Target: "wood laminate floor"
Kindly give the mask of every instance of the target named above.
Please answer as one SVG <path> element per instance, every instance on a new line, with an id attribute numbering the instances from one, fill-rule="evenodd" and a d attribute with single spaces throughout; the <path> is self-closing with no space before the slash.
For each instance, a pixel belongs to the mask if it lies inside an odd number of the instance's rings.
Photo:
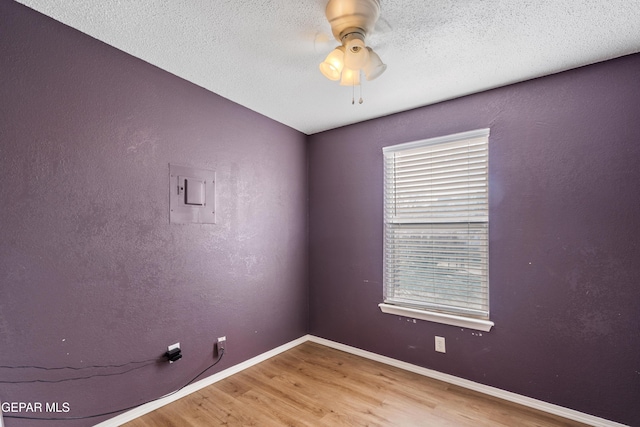
<path id="1" fill-rule="evenodd" d="M 367 359 L 310 342 L 307 342 L 126 424 L 125 427 L 172 427 L 238 426 L 374 426 L 513 427 L 546 427 L 559 426 L 576 427 L 585 425 L 507 402 Z"/>

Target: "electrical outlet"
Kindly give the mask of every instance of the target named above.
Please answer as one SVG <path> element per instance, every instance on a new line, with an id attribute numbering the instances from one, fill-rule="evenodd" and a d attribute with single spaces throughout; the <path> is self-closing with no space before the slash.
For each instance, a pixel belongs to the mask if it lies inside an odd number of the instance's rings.
<path id="1" fill-rule="evenodd" d="M 179 342 L 174 344 L 167 347 L 168 349 L 166 353 L 165 352 L 165 357 L 167 357 L 170 363 L 174 363 L 182 358 L 182 355 L 180 347 L 180 343 Z"/>
<path id="2" fill-rule="evenodd" d="M 446 353 L 445 338 L 439 336 L 435 336 L 435 351 L 437 352 Z"/>
<path id="3" fill-rule="evenodd" d="M 216 344 L 218 353 L 225 350 L 226 340 L 226 336 L 221 337 L 217 338 L 217 342 Z"/>

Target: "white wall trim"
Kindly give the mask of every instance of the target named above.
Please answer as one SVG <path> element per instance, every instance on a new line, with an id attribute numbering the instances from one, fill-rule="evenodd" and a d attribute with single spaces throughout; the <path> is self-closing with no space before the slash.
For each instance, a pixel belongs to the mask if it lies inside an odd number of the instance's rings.
<path id="1" fill-rule="evenodd" d="M 562 417 L 587 424 L 594 427 L 629 427 L 622 424 L 542 401 L 468 380 L 415 365 L 343 344 L 310 335 L 309 341 L 369 359 L 412 372 L 428 377 L 472 390 L 518 404 Z"/>
<path id="2" fill-rule="evenodd" d="M 535 399 L 429 369 L 329 340 L 311 335 L 306 335 L 297 339 L 203 379 L 186 387 L 177 393 L 146 404 L 124 413 L 94 426 L 95 427 L 116 427 L 133 420 L 232 375 L 257 364 L 303 343 L 309 341 L 392 366 L 472 390 L 518 404 L 596 427 L 629 427 L 622 424 Z"/>
<path id="3" fill-rule="evenodd" d="M 483 137 L 488 137 L 490 134 L 490 128 L 485 128 L 463 132 L 447 135 L 414 141 L 407 142 L 385 147 L 382 148 L 383 152 L 392 152 L 410 149 L 415 147 L 419 147 L 425 145 L 432 145 L 466 139 L 471 139 Z"/>
<path id="4" fill-rule="evenodd" d="M 196 382 L 188 386 L 174 394 L 140 406 L 110 419 L 95 425 L 94 427 L 116 427 L 133 420 L 190 394 L 239 372 L 297 346 L 309 340 L 309 336 L 306 335 L 302 337 L 273 349 L 212 375 Z"/>
<path id="5" fill-rule="evenodd" d="M 429 311 L 383 303 L 377 304 L 383 313 L 384 313 L 419 319 L 433 322 L 489 332 L 495 323 L 489 320 L 479 319 Z"/>

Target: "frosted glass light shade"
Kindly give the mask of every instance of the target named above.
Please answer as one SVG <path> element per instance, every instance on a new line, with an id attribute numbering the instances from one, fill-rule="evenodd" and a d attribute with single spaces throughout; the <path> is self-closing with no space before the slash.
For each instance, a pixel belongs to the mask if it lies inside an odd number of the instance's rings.
<path id="1" fill-rule="evenodd" d="M 355 70 L 363 68 L 367 63 L 369 59 L 369 51 L 365 46 L 364 41 L 356 38 L 349 41 L 346 46 L 345 57 L 344 61 L 345 63 L 345 67 Z"/>
<path id="2" fill-rule="evenodd" d="M 319 66 L 320 70 L 325 77 L 331 80 L 336 81 L 340 79 L 341 73 L 344 66 L 344 53 L 345 49 L 342 45 L 333 50 Z"/>
<path id="3" fill-rule="evenodd" d="M 367 50 L 369 54 L 369 60 L 367 64 L 363 68 L 367 81 L 373 80 L 380 76 L 387 68 L 386 64 L 383 63 L 380 58 L 371 48 L 367 47 Z"/>
<path id="4" fill-rule="evenodd" d="M 340 85 L 345 86 L 355 86 L 360 85 L 360 70 L 355 70 L 345 67 L 343 70 Z"/>

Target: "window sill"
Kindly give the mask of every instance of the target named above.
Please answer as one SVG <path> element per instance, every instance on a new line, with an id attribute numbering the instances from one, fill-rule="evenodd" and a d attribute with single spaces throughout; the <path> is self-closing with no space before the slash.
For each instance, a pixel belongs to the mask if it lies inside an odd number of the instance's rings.
<path id="1" fill-rule="evenodd" d="M 434 312 L 417 309 L 398 306 L 384 303 L 379 303 L 379 307 L 383 313 L 391 314 L 434 322 L 488 332 L 495 325 L 492 321 Z"/>

